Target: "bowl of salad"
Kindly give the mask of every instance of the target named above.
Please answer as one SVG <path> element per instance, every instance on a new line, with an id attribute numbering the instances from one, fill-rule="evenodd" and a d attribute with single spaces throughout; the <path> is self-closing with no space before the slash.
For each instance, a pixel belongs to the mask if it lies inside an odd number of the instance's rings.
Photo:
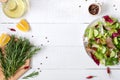
<path id="1" fill-rule="evenodd" d="M 120 62 L 120 22 L 115 18 L 108 15 L 106 15 L 101 18 L 94 21 L 89 25 L 88 26 L 85 31 L 84 36 L 84 40 L 83 38 L 85 48 L 87 53 L 93 60 L 97 65 L 102 65 L 100 64 L 107 66 L 111 66 L 118 65 Z"/>

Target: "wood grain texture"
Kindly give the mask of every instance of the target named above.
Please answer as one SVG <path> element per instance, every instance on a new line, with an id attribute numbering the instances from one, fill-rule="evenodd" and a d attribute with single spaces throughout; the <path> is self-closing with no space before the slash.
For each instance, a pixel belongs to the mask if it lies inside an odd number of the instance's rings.
<path id="1" fill-rule="evenodd" d="M 34 71 L 39 71 L 40 75 L 36 77 L 29 79 L 30 80 L 87 80 L 85 77 L 89 75 L 93 75 L 98 76 L 92 80 L 120 80 L 119 76 L 120 72 L 119 70 L 120 66 L 116 66 L 112 67 L 112 74 L 111 79 L 106 73 L 106 67 L 104 66 L 97 66 L 86 53 L 83 44 L 83 37 L 82 39 L 85 30 L 89 23 L 90 23 L 94 20 L 103 16 L 104 15 L 111 15 L 119 19 L 120 17 L 120 1 L 118 0 L 67 0 L 30 0 L 30 9 L 25 16 L 22 17 L 18 19 L 11 19 L 5 16 L 1 8 L 0 13 L 0 29 L 0 33 L 4 32 L 12 34 L 16 34 L 20 36 L 26 37 L 30 39 L 30 41 L 36 45 L 41 46 L 41 51 L 36 54 L 32 59 L 32 69 L 27 72 L 24 76 L 29 74 Z M 103 3 L 102 7 L 102 11 L 100 15 L 95 16 L 91 16 L 88 12 L 87 7 L 92 3 L 97 2 L 95 1 Z M 30 23 L 31 27 L 31 31 L 27 33 L 23 33 L 17 29 L 15 25 L 22 18 L 26 18 Z M 7 29 L 12 27 L 16 29 L 16 32 L 12 32 Z M 89 70 L 89 68 L 91 69 L 95 69 L 97 68 L 99 70 Z M 18 80 L 22 80 L 22 76 L 21 78 Z M 47 39 L 44 38 L 47 37 Z M 40 68 L 40 70 L 37 69 Z M 45 58 L 48 57 L 47 59 Z M 102 68 L 103 70 L 100 69 Z"/>

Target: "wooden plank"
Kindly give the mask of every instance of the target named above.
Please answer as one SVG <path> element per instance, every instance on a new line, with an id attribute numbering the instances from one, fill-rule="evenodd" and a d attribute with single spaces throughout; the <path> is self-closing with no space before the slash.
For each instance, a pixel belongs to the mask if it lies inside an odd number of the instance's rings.
<path id="1" fill-rule="evenodd" d="M 113 0 L 109 1 L 105 0 L 100 0 L 97 2 L 103 2 L 102 11 L 102 13 L 100 15 L 96 16 L 91 16 L 88 12 L 88 7 L 90 4 L 95 2 L 95 0 L 86 0 L 88 1 L 84 0 L 48 0 L 50 1 L 46 0 L 30 0 L 31 2 L 31 4 L 30 9 L 26 15 L 21 18 L 25 18 L 29 20 L 31 24 L 32 23 L 89 23 L 97 18 L 98 18 L 104 15 L 110 15 L 114 16 L 118 18 L 120 18 L 120 2 L 117 0 Z M 1 18 L 0 23 L 7 22 L 17 22 L 20 20 L 18 19 L 13 19 L 7 18 L 3 13 L 1 9 L 0 11 L 0 20 Z M 81 7 L 78 6 L 82 5 L 81 6 Z M 115 8 L 114 6 L 115 4 Z"/>

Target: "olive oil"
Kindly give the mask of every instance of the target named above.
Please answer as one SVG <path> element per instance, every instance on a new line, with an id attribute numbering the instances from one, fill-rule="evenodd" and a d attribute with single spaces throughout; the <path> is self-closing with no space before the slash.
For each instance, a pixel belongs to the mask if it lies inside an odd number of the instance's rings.
<path id="1" fill-rule="evenodd" d="M 27 10 L 28 6 L 28 0 L 9 0 L 5 3 L 3 3 L 3 12 L 9 17 L 14 18 L 18 18 L 24 15 Z"/>

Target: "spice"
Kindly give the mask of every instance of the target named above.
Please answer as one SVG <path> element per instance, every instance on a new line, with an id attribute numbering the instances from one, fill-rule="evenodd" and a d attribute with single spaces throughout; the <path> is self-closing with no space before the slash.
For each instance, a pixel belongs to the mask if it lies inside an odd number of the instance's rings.
<path id="1" fill-rule="evenodd" d="M 29 66 L 25 66 L 24 69 L 29 69 L 31 67 Z"/>
<path id="2" fill-rule="evenodd" d="M 45 39 L 48 39 L 46 36 Z"/>
<path id="3" fill-rule="evenodd" d="M 51 41 L 48 40 L 47 42 L 49 43 Z"/>
<path id="4" fill-rule="evenodd" d="M 117 6 L 115 5 L 114 3 L 113 7 Z"/>
<path id="5" fill-rule="evenodd" d="M 88 76 L 87 75 L 86 79 L 91 79 L 97 76 L 90 76 L 92 75 Z"/>
<path id="6" fill-rule="evenodd" d="M 91 4 L 88 9 L 90 14 L 95 15 L 99 13 L 99 6 L 96 4 Z"/>
<path id="7" fill-rule="evenodd" d="M 9 28 L 10 31 L 15 31 L 13 32 L 17 31 L 13 28 Z"/>
<path id="8" fill-rule="evenodd" d="M 107 67 L 107 72 L 110 76 L 111 72 L 111 71 L 109 67 Z"/>
<path id="9" fill-rule="evenodd" d="M 40 45 L 43 46 L 43 44 Z"/>
<path id="10" fill-rule="evenodd" d="M 32 34 L 32 39 L 34 37 Z"/>
<path id="11" fill-rule="evenodd" d="M 81 5 L 79 5 L 79 8 L 81 8 Z"/>
<path id="12" fill-rule="evenodd" d="M 47 59 L 48 59 L 47 55 L 46 58 Z"/>
<path id="13" fill-rule="evenodd" d="M 42 63 L 39 64 L 42 65 Z"/>

